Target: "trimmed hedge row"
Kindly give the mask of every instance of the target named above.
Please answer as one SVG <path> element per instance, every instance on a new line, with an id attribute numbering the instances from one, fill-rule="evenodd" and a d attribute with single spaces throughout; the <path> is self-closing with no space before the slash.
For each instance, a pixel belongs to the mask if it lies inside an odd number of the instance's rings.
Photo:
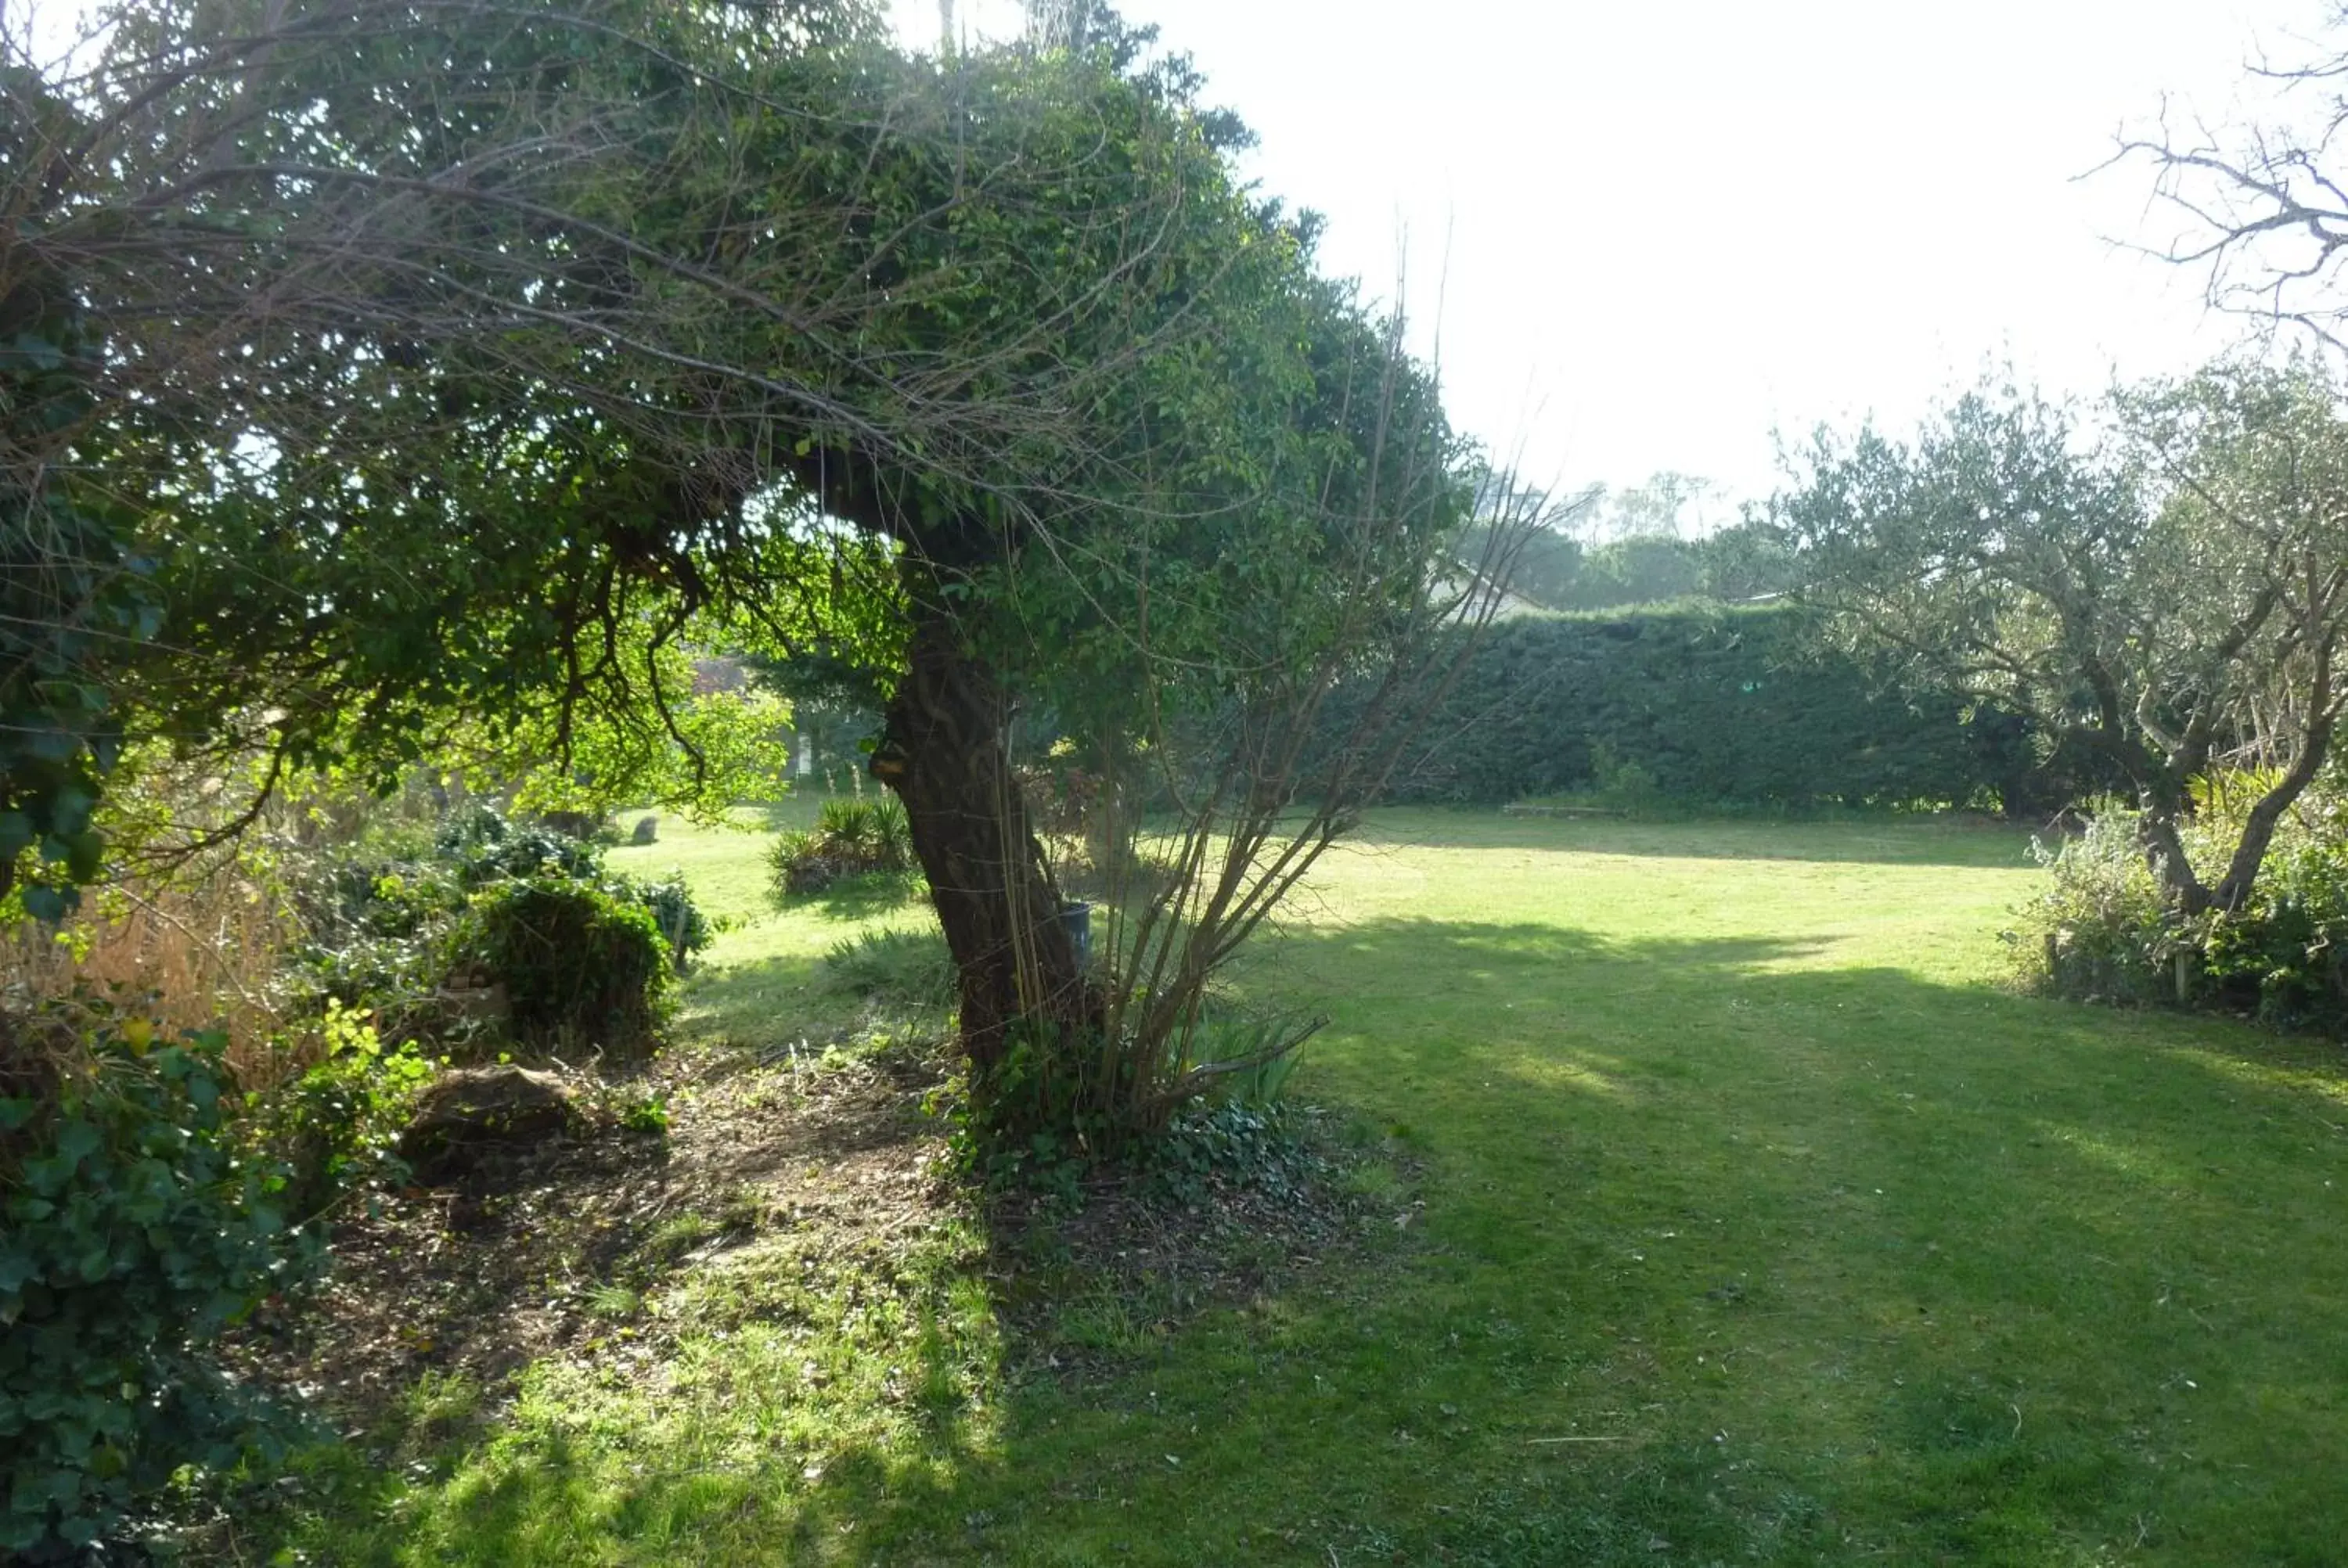
<path id="1" fill-rule="evenodd" d="M 2043 763 L 2022 718 L 1973 704 L 1953 692 L 1896 691 L 1884 672 L 1824 642 L 1807 611 L 1794 606 L 1675 606 L 1612 613 L 1527 617 L 1494 626 L 1389 794 L 1395 800 L 1490 803 L 1584 790 L 1701 804 L 1957 806 L 2034 815 L 2060 808 L 2090 785 L 2063 757 Z"/>

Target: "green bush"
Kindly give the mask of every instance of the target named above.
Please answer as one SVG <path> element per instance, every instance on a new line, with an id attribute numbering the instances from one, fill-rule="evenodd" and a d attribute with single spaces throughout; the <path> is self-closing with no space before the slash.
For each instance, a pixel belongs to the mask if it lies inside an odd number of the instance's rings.
<path id="1" fill-rule="evenodd" d="M 2038 988 L 2056 995 L 2147 1005 L 2175 999 L 2175 955 L 2190 942 L 2180 920 L 2168 910 L 2137 841 L 2136 815 L 2116 801 L 2093 806 L 2083 831 L 2051 846 L 2033 845 L 2048 881 L 2024 911 L 2023 931 L 2024 971 Z"/>
<path id="2" fill-rule="evenodd" d="M 2046 889 L 2029 906 L 2019 938 L 2026 978 L 2054 994 L 2134 1003 L 2221 1009 L 2287 1025 L 2348 1032 L 2348 803 L 2322 794 L 2305 798 L 2280 826 L 2246 907 L 2187 918 L 2168 907 L 2137 845 L 2136 814 L 2115 802 L 2094 813 L 2085 831 L 2041 857 L 2049 873 Z M 2182 833 L 2188 852 L 2206 873 L 2215 871 L 2237 838 L 2249 792 L 2204 787 L 2198 819 Z"/>
<path id="3" fill-rule="evenodd" d="M 493 884 L 474 897 L 451 942 L 453 967 L 491 978 L 507 989 L 516 1041 L 541 1050 L 592 1048 L 620 1059 L 648 1054 L 672 988 L 670 948 L 652 912 L 637 900 L 598 884 L 542 876 Z"/>
<path id="4" fill-rule="evenodd" d="M 515 884 L 569 887 L 645 910 L 659 938 L 665 965 L 680 972 L 714 938 L 714 925 L 696 905 L 681 874 L 645 883 L 605 871 L 599 849 L 535 825 L 518 825 L 478 804 L 448 817 L 429 843 L 386 855 L 378 845 L 328 856 L 296 883 L 296 904 L 311 937 L 301 956 L 298 980 L 314 1005 L 370 1011 L 386 1043 L 420 1040 L 467 1054 L 504 1040 L 494 1017 L 452 1003 L 448 983 L 502 987 L 513 1002 L 518 1039 L 538 1045 L 572 1027 L 592 1036 L 602 1029 L 573 1019 L 542 1028 L 533 997 L 543 1000 L 548 979 L 538 949 L 520 939 L 485 948 L 472 911 L 484 895 Z M 657 995 L 623 1014 L 657 1010 Z M 501 964 L 510 958 L 530 971 L 510 973 Z"/>
<path id="5" fill-rule="evenodd" d="M 406 1180 L 407 1168 L 393 1151 L 417 1091 L 429 1079 L 433 1068 L 410 1041 L 387 1047 L 359 1015 L 330 1001 L 324 1023 L 325 1054 L 318 1062 L 255 1107 L 271 1144 L 290 1167 L 286 1198 L 294 1213 L 305 1215 L 320 1213 L 343 1194 L 373 1180 L 393 1184 Z"/>
<path id="6" fill-rule="evenodd" d="M 473 804 L 452 814 L 442 825 L 436 845 L 440 858 L 453 866 L 467 886 L 501 878 L 525 878 L 552 874 L 574 879 L 592 879 L 601 870 L 601 845 L 542 824 L 516 824 L 486 804 Z"/>
<path id="7" fill-rule="evenodd" d="M 771 900 L 780 907 L 798 898 L 827 891 L 845 880 L 909 874 L 917 864 L 909 823 L 901 804 L 890 796 L 874 802 L 838 797 L 824 802 L 814 828 L 780 835 L 768 852 Z"/>
<path id="8" fill-rule="evenodd" d="M 699 909 L 681 872 L 675 871 L 660 881 L 628 883 L 633 897 L 650 912 L 678 972 L 685 971 L 693 956 L 706 948 L 714 939 L 715 928 L 706 916 Z"/>
<path id="9" fill-rule="evenodd" d="M 276 1419 L 222 1377 L 207 1354 L 212 1340 L 265 1297 L 308 1280 L 324 1261 L 315 1239 L 285 1221 L 283 1166 L 236 1142 L 228 1119 L 232 1101 L 221 1037 L 162 1040 L 149 1020 L 100 1009 L 78 1043 L 62 1049 L 51 1031 L 32 1027 L 0 1040 L 0 1449 L 7 1471 L 0 1508 L 0 1553 L 80 1546 L 104 1536 L 185 1466 L 222 1469 L 277 1436 Z"/>
<path id="10" fill-rule="evenodd" d="M 2254 1008 L 2259 1016 L 2275 1022 L 2348 1032 L 2348 833 L 2336 816 L 2326 836 L 2292 841 L 2269 853 L 2250 907 L 2239 916 L 2212 923 L 2202 958 L 2203 970 L 2220 1000 Z"/>

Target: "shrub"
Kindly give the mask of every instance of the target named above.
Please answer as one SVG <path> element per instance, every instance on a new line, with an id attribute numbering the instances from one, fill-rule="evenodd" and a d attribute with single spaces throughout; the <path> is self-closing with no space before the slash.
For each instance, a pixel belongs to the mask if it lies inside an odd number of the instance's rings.
<path id="1" fill-rule="evenodd" d="M 674 968 L 681 974 L 689 965 L 692 956 L 708 948 L 716 932 L 708 917 L 698 908 L 681 871 L 673 871 L 661 881 L 630 884 L 632 895 L 649 910 L 671 957 Z"/>
<path id="2" fill-rule="evenodd" d="M 493 978 L 507 989 L 516 1041 L 542 1050 L 592 1046 L 616 1057 L 647 1054 L 671 986 L 670 948 L 652 912 L 637 901 L 594 883 L 545 876 L 494 884 L 474 897 L 451 943 L 454 967 Z"/>
<path id="3" fill-rule="evenodd" d="M 303 881 L 299 902 L 313 939 L 304 950 L 297 978 L 317 1001 L 372 1011 L 386 1042 L 422 1038 L 462 1051 L 500 1033 L 497 1016 L 452 1002 L 448 981 L 503 988 L 514 1005 L 519 1036 L 527 1043 L 542 1043 L 549 1036 L 527 1021 L 523 996 L 543 996 L 545 975 L 509 973 L 472 930 L 471 909 L 486 893 L 515 882 L 569 886 L 645 909 L 661 943 L 664 966 L 680 972 L 714 938 L 714 929 L 678 872 L 651 883 L 606 873 L 598 849 L 535 825 L 516 825 L 488 807 L 473 805 L 446 818 L 429 846 L 404 859 L 358 854 L 330 857 Z M 519 961 L 536 949 L 524 943 L 497 949 Z M 654 996 L 635 1011 L 657 1010 Z"/>
<path id="4" fill-rule="evenodd" d="M 1171 1047 L 1153 1048 L 1135 1034 L 1014 1032 L 998 1061 L 965 1080 L 954 1138 L 958 1155 L 994 1187 L 1021 1186 L 1066 1194 L 1082 1167 L 1106 1158 L 1150 1160 L 1150 1151 L 1195 1135 L 1207 1141 L 1177 1158 L 1178 1164 L 1226 1136 L 1272 1137 L 1279 1133 L 1280 1101 L 1299 1060 L 1300 1048 L 1326 1020 L 1231 1012 L 1216 1005 Z"/>
<path id="5" fill-rule="evenodd" d="M 596 877 L 601 873 L 601 846 L 588 839 L 568 835 L 547 824 L 514 824 L 488 805 L 476 804 L 454 814 L 444 823 L 436 843 L 440 857 L 453 866 L 464 886 L 476 886 L 499 878 L 524 878 L 550 875 L 582 880 Z"/>
<path id="6" fill-rule="evenodd" d="M 2340 1030 L 2348 1025 L 2348 836 L 2338 835 L 2270 851 L 2250 905 L 2241 916 L 2214 922 L 2202 958 L 2203 969 L 2221 999 L 2253 1007 L 2260 1016 L 2275 1022 Z"/>
<path id="7" fill-rule="evenodd" d="M 2282 1024 L 2348 1029 L 2348 806 L 2329 795 L 2306 797 L 2280 827 L 2246 907 L 2186 918 L 2168 907 L 2137 843 L 2137 815 L 2115 804 L 2096 811 L 2082 834 L 2040 857 L 2049 871 L 2048 886 L 2026 911 L 2023 963 L 2028 979 L 2054 994 L 2147 1004 L 2223 1008 Z M 2197 862 L 2214 862 L 2234 843 L 2250 793 L 2212 784 L 2199 790 L 2199 815 L 2182 836 Z"/>
<path id="8" fill-rule="evenodd" d="M 330 1001 L 323 1026 L 324 1057 L 260 1105 L 260 1120 L 271 1144 L 289 1165 L 287 1203 L 295 1214 L 318 1214 L 344 1194 L 372 1181 L 404 1182 L 407 1169 L 393 1150 L 417 1091 L 429 1079 L 433 1068 L 411 1042 L 387 1047 L 359 1015 Z"/>
<path id="9" fill-rule="evenodd" d="M 841 798 L 828 799 L 820 809 L 817 825 L 811 829 L 780 835 L 769 851 L 770 897 L 777 905 L 824 891 L 848 879 L 904 874 L 913 869 L 916 862 L 908 819 L 901 802 L 886 796 L 876 802 Z"/>
<path id="10" fill-rule="evenodd" d="M 875 801 L 835 799 L 825 802 L 819 812 L 816 833 L 836 854 L 845 858 L 858 873 L 897 873 L 911 869 L 915 861 L 909 820 L 901 803 L 888 795 Z"/>
<path id="11" fill-rule="evenodd" d="M 5 1495 L 0 1497 L 0 1553 L 82 1546 L 106 1534 L 184 1466 L 223 1468 L 277 1435 L 274 1418 L 223 1378 L 206 1354 L 212 1339 L 266 1296 L 308 1279 L 323 1264 L 314 1238 L 285 1223 L 283 1166 L 237 1143 L 227 1120 L 232 1102 L 220 1035 L 164 1039 L 149 1018 L 96 1007 L 78 1043 L 28 1042 L 24 1032 L 0 1040 L 0 1450 L 6 1456 Z"/>
<path id="12" fill-rule="evenodd" d="M 2026 972 L 2039 988 L 2059 995 L 2144 1004 L 2157 1003 L 2174 994 L 2173 959 L 2184 938 L 2180 925 L 2168 909 L 2137 845 L 2135 814 L 2108 801 L 2092 809 L 2083 831 L 2051 848 L 2034 843 L 2034 851 L 2048 876 L 2045 887 L 2024 910 L 2024 930 L 2031 939 L 2021 955 Z"/>

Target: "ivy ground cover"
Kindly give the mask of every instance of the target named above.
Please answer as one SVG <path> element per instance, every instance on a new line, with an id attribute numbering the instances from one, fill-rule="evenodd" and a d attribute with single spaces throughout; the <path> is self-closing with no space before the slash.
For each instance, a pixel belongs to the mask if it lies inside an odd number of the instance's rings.
<path id="1" fill-rule="evenodd" d="M 1331 1015 L 1290 1093 L 1339 1113 L 1367 1156 L 1347 1178 L 1379 1241 L 1284 1261 L 1272 1288 L 1190 1310 L 1084 1286 L 1054 1300 L 1049 1245 L 1006 1263 L 972 1209 L 946 1206 L 882 1247 L 812 1250 L 814 1215 L 889 1179 L 830 1147 L 751 1174 L 766 1219 L 741 1246 L 705 1241 L 644 1291 L 644 1329 L 542 1359 L 508 1388 L 427 1379 L 389 1450 L 326 1452 L 251 1560 L 381 1563 L 2332 1563 L 2348 1537 L 2348 1082 L 2338 1047 L 2213 1020 L 2130 1014 L 2008 994 L 1997 932 L 2034 878 L 2022 835 L 1952 825 L 1629 824 L 1400 811 L 1376 816 L 1248 966 L 1244 986 Z M 919 907 L 816 909 L 756 918 L 723 936 L 694 994 L 700 1050 L 771 1061 L 829 1016 L 816 980 L 823 948 L 872 924 L 919 925 Z M 762 835 L 677 835 L 643 856 L 682 862 L 721 909 L 752 917 Z"/>

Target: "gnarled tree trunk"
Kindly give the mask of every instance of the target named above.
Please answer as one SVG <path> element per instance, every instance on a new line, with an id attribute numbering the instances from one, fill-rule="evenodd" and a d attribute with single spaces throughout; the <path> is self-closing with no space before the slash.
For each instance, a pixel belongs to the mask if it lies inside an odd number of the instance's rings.
<path id="1" fill-rule="evenodd" d="M 1008 705 L 999 683 L 965 646 L 952 615 L 942 608 L 918 607 L 907 668 L 887 709 L 883 734 L 870 771 L 900 796 L 959 976 L 962 1034 L 974 1072 L 983 1075 L 1003 1060 L 1014 1027 L 1024 1021 L 1055 1034 L 1097 1030 L 1104 1019 L 1100 999 L 1078 967 L 1075 945 L 1060 916 L 1061 898 L 1039 845 L 1006 749 Z"/>

